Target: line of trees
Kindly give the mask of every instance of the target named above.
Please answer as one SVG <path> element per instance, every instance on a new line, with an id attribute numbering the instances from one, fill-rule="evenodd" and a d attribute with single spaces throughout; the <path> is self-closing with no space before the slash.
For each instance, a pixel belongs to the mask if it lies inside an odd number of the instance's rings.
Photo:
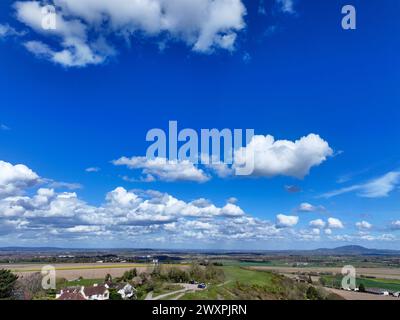
<path id="1" fill-rule="evenodd" d="M 151 274 L 152 277 L 158 279 L 171 282 L 179 283 L 183 283 L 191 281 L 204 282 L 220 282 L 224 280 L 224 274 L 223 270 L 218 268 L 211 264 L 205 266 L 201 266 L 197 263 L 193 263 L 187 271 L 183 269 L 175 267 L 168 268 L 168 270 L 163 270 L 161 266 L 156 266 Z"/>

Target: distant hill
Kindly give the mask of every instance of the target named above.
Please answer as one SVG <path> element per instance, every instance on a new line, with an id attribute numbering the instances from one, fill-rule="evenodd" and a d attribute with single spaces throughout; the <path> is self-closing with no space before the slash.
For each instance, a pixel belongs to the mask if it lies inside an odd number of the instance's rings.
<path id="1" fill-rule="evenodd" d="M 0 252 L 5 252 L 17 254 L 38 252 L 57 253 L 70 252 L 93 253 L 95 252 L 100 253 L 132 253 L 136 252 L 151 253 L 179 254 L 200 253 L 211 255 L 217 255 L 221 254 L 230 255 L 246 255 L 250 254 L 259 255 L 263 255 L 267 254 L 272 255 L 352 255 L 400 255 L 400 250 L 376 249 L 372 249 L 357 245 L 348 245 L 334 248 L 321 248 L 310 250 L 243 250 L 201 249 L 162 249 L 140 248 L 114 248 L 110 249 L 104 248 L 68 248 L 46 247 L 0 247 Z"/>
<path id="2" fill-rule="evenodd" d="M 329 255 L 399 255 L 400 251 L 398 250 L 376 249 L 364 248 L 366 247 L 355 245 L 346 245 L 348 246 L 343 246 L 330 249 L 328 248 L 321 248 L 314 250 L 310 250 L 313 252 L 318 254 Z"/>

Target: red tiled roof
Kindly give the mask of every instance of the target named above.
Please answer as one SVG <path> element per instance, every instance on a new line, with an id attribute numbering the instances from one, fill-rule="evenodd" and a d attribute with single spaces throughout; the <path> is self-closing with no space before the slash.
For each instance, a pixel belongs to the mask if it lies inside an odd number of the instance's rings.
<path id="1" fill-rule="evenodd" d="M 103 295 L 106 293 L 107 289 L 104 285 L 97 285 L 99 286 L 85 287 L 84 290 L 85 295 L 89 297 L 95 295 Z"/>
<path id="2" fill-rule="evenodd" d="M 66 290 L 68 291 L 63 292 L 57 300 L 86 300 L 82 294 L 78 291 L 76 290 L 70 291 Z"/>

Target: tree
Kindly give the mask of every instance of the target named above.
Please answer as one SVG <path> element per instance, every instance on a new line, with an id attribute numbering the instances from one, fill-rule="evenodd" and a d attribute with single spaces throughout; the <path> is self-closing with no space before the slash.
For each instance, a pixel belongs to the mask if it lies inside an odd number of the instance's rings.
<path id="1" fill-rule="evenodd" d="M 109 299 L 112 300 L 123 300 L 121 296 L 117 291 L 116 289 L 110 289 L 109 292 Z"/>
<path id="2" fill-rule="evenodd" d="M 125 272 L 124 273 L 121 280 L 124 281 L 129 281 L 133 279 L 133 278 L 137 276 L 137 272 L 136 268 L 129 270 Z"/>
<path id="3" fill-rule="evenodd" d="M 194 262 L 191 266 L 189 270 L 189 275 L 191 279 L 191 280 L 195 280 L 201 282 L 205 281 L 204 273 L 199 264 Z"/>
<path id="4" fill-rule="evenodd" d="M 13 299 L 20 300 L 30 300 L 35 297 L 44 296 L 46 293 L 42 286 L 42 275 L 39 273 L 35 273 L 24 276 L 17 280 L 13 288 L 12 295 Z"/>
<path id="5" fill-rule="evenodd" d="M 159 278 L 158 279 L 162 277 L 163 273 L 163 269 L 162 269 L 161 265 L 155 265 L 153 271 L 151 272 L 151 276 L 155 278 Z"/>
<path id="6" fill-rule="evenodd" d="M 19 277 L 15 275 L 9 270 L 1 269 L 0 272 L 0 299 L 3 298 L 8 298 L 10 297 L 15 284 L 18 278 Z"/>
<path id="7" fill-rule="evenodd" d="M 360 293 L 361 292 L 365 292 L 366 290 L 365 285 L 362 283 L 360 283 L 359 288 Z"/>
<path id="8" fill-rule="evenodd" d="M 186 271 L 179 269 L 175 267 L 171 267 L 173 268 L 170 268 L 167 274 L 167 277 L 169 281 L 180 283 L 188 282 L 190 279 L 189 280 L 189 275 Z"/>
<path id="9" fill-rule="evenodd" d="M 113 280 L 111 275 L 108 273 L 107 275 L 106 273 L 105 280 L 106 284 L 108 282 L 112 283 Z"/>

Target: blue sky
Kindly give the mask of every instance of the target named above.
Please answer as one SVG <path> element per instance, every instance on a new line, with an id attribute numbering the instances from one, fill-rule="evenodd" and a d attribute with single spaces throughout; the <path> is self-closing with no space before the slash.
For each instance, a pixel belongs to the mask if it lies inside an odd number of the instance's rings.
<path id="1" fill-rule="evenodd" d="M 124 0 L 118 0 L 111 9 L 101 0 L 90 0 L 91 6 L 74 6 L 74 0 L 56 0 L 59 28 L 52 33 L 37 29 L 36 1 L 6 1 L 0 3 L 0 161 L 0 245 L 51 245 L 85 247 L 133 247 L 256 248 L 260 249 L 329 247 L 356 243 L 371 247 L 399 248 L 400 129 L 399 56 L 397 1 L 351 1 L 357 11 L 357 30 L 343 30 L 341 9 L 348 1 L 258 1 L 222 0 L 214 15 L 200 16 L 184 0 L 177 0 L 175 10 L 167 8 L 161 18 L 152 10 L 154 3 L 165 6 L 164 0 L 148 1 L 148 7 L 123 10 Z M 122 157 L 141 157 L 147 153 L 146 133 L 153 128 L 167 129 L 171 120 L 176 120 L 180 129 L 191 128 L 199 132 L 203 128 L 253 128 L 258 136 L 272 135 L 277 140 L 295 141 L 313 134 L 319 135 L 318 146 L 325 142 L 330 146 L 308 156 L 299 151 L 289 160 L 292 169 L 249 177 L 220 177 L 208 168 L 194 166 L 191 170 L 203 172 L 209 178 L 201 183 L 195 179 L 166 178 L 164 168 L 155 171 L 144 161 L 133 169 L 111 162 Z M 259 156 L 260 173 L 268 167 L 272 150 L 262 144 L 264 153 Z M 303 163 L 309 163 L 310 171 L 299 178 L 290 173 Z M 197 0 L 196 5 L 211 11 L 209 0 Z M 94 13 L 102 13 L 107 19 L 99 23 Z M 154 181 L 142 181 L 149 171 Z M 180 173 L 185 169 L 179 163 L 175 168 Z"/>

